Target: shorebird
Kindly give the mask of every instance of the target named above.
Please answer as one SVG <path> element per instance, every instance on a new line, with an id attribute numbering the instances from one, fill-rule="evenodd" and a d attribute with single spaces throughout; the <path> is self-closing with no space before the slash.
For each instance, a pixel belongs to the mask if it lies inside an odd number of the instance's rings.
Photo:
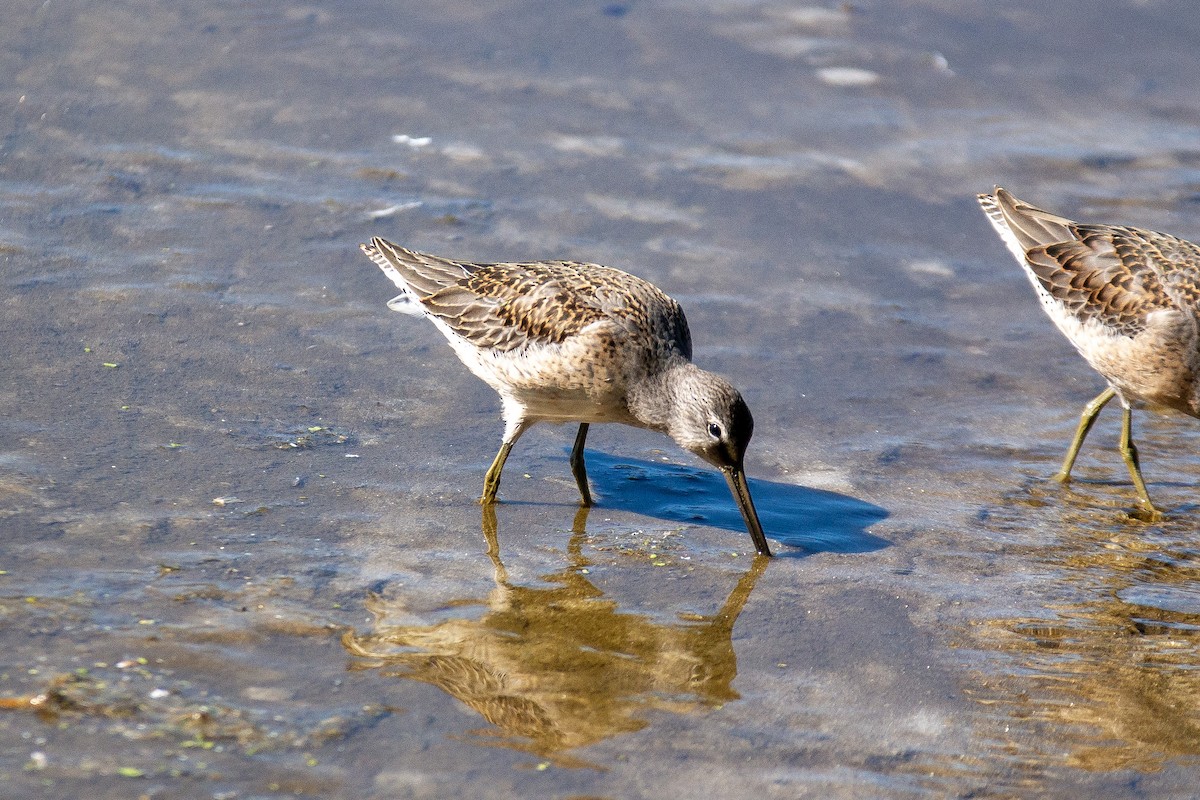
<path id="1" fill-rule="evenodd" d="M 501 446 L 485 476 L 481 504 L 488 505 L 496 501 L 502 469 L 515 442 L 534 422 L 579 423 L 569 462 L 584 506 L 593 505 L 583 456 L 590 423 L 617 422 L 661 432 L 723 473 L 759 554 L 771 554 L 748 487 L 742 459 L 753 432 L 753 418 L 741 395 L 726 379 L 692 365 L 690 331 L 680 305 L 649 282 L 622 271 L 601 265 L 559 261 L 481 264 L 461 262 L 409 250 L 378 237 L 360 247 L 402 291 L 387 304 L 392 309 L 429 318 L 444 335 L 460 360 L 500 395 L 505 425 Z"/>
<path id="2" fill-rule="evenodd" d="M 1077 223 L 1025 203 L 998 186 L 992 194 L 980 194 L 978 199 L 1000 237 L 1025 270 L 1048 315 L 1094 369 L 1108 381 L 1108 387 L 1086 405 L 1062 466 L 1054 479 L 1066 484 L 1081 446 L 1102 407 L 1116 396 L 1124 409 L 1119 448 L 1138 495 L 1141 514 L 1151 520 L 1161 517 L 1147 493 L 1131 431 L 1132 406 L 1175 410 L 1194 417 L 1200 416 L 1200 246 L 1166 234 L 1125 226 Z"/>

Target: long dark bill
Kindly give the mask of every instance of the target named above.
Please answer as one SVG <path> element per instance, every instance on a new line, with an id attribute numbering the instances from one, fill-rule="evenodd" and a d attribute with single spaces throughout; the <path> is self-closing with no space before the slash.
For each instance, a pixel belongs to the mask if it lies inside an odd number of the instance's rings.
<path id="1" fill-rule="evenodd" d="M 750 494 L 744 471 L 737 468 L 731 467 L 722 470 L 728 484 L 745 522 L 758 553 L 768 557 L 772 555 Z"/>

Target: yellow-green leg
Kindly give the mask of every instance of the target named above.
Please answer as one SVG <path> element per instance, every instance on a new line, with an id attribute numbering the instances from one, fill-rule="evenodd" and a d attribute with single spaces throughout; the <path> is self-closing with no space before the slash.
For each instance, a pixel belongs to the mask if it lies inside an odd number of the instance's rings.
<path id="1" fill-rule="evenodd" d="M 499 451 L 494 459 L 485 476 L 483 493 L 479 501 L 482 505 L 490 505 L 496 501 L 502 470 L 513 443 L 509 441 L 504 441 Z"/>
<path id="2" fill-rule="evenodd" d="M 576 439 L 571 454 L 569 463 L 581 494 L 581 506 L 590 508 L 594 503 L 589 489 L 584 458 L 584 446 L 589 427 L 589 423 L 580 423 Z"/>
<path id="3" fill-rule="evenodd" d="M 1143 511 L 1147 513 L 1152 520 L 1162 517 L 1151 501 L 1141 474 L 1137 450 L 1132 440 L 1131 425 L 1131 409 L 1127 407 L 1124 410 L 1122 428 L 1119 446 L 1122 457 L 1132 478 L 1136 490 L 1138 494 Z"/>
<path id="4" fill-rule="evenodd" d="M 1082 415 L 1073 440 L 1060 470 L 1053 479 L 1061 483 L 1069 483 L 1071 470 L 1084 440 L 1095 422 L 1097 416 L 1102 408 L 1116 395 L 1115 388 L 1109 387 L 1086 405 Z M 1140 476 L 1134 480 L 1140 483 Z"/>
<path id="5" fill-rule="evenodd" d="M 479 501 L 483 505 L 495 503 L 499 487 L 502 470 L 512 447 L 526 429 L 527 424 L 519 421 L 512 429 L 511 433 L 506 432 L 506 437 L 485 476 L 483 493 Z"/>

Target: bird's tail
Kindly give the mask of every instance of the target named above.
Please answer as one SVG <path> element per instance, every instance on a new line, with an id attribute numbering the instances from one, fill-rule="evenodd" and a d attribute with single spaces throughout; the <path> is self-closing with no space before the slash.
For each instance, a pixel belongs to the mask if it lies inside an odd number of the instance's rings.
<path id="1" fill-rule="evenodd" d="M 404 248 L 379 237 L 374 237 L 370 244 L 359 245 L 363 252 L 374 261 L 396 286 L 414 295 L 417 300 L 421 300 L 448 286 L 456 284 L 469 274 L 473 266 Z"/>
<path id="2" fill-rule="evenodd" d="M 1067 219 L 1023 202 L 1001 187 L 996 187 L 992 194 L 980 194 L 977 199 L 993 226 L 1017 258 L 1021 260 L 1032 249 L 1060 242 L 1073 240 L 1075 236 L 1071 228 L 1074 223 Z"/>

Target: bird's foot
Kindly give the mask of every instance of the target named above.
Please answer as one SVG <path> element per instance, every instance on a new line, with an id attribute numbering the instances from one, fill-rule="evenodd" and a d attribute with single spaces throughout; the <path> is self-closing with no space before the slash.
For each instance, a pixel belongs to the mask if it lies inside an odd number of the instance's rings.
<path id="1" fill-rule="evenodd" d="M 1162 522 L 1166 516 L 1162 512 L 1152 505 L 1144 503 L 1140 503 L 1137 507 L 1129 512 L 1130 517 L 1144 523 L 1155 523 Z"/>

